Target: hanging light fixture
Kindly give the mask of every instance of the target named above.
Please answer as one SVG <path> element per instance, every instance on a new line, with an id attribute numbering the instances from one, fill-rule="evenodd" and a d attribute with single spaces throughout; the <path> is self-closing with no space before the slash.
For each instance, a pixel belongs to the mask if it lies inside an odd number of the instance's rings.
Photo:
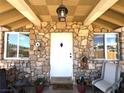
<path id="1" fill-rule="evenodd" d="M 61 2 L 61 6 L 60 4 L 56 11 L 57 12 L 59 21 L 62 22 L 66 21 L 66 16 L 68 12 L 68 10 L 63 4 L 63 2 Z"/>

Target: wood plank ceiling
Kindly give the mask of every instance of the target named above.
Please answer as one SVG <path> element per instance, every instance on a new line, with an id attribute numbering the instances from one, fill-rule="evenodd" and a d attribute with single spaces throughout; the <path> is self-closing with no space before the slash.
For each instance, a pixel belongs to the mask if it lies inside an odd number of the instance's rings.
<path id="1" fill-rule="evenodd" d="M 0 0 L 0 26 L 2 26 L 7 27 L 12 29 L 12 30 L 20 28 L 26 25 L 31 24 L 31 21 L 30 21 L 11 5 L 6 1 L 8 0 Z M 68 8 L 67 22 L 75 22 L 73 21 L 83 22 L 98 3 L 101 0 L 63 0 L 64 5 Z M 25 0 L 26 4 L 30 7 L 35 14 L 40 20 L 42 22 L 46 21 L 51 22 L 57 22 L 58 20 L 56 12 L 56 8 L 61 4 L 61 0 Z M 115 4 L 108 10 L 102 15 L 93 22 L 93 24 L 99 25 L 106 28 L 111 29 L 115 29 L 119 27 L 124 26 L 124 0 L 120 0 Z"/>

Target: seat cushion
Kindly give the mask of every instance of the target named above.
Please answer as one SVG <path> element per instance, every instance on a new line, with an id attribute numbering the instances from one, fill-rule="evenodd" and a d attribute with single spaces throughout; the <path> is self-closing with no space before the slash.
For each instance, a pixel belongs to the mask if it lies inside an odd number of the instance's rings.
<path id="1" fill-rule="evenodd" d="M 99 80 L 101 81 L 96 82 L 94 85 L 102 91 L 104 92 L 113 85 L 108 82 L 104 80 Z"/>

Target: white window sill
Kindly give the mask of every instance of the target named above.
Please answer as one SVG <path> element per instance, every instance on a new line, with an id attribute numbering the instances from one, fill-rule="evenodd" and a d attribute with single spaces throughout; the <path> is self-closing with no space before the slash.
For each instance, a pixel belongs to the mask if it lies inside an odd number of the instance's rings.
<path id="1" fill-rule="evenodd" d="M 119 59 L 93 59 L 91 60 L 98 61 L 103 61 L 101 60 L 106 61 L 119 61 Z"/>
<path id="2" fill-rule="evenodd" d="M 29 58 L 4 58 L 4 60 L 29 60 Z"/>

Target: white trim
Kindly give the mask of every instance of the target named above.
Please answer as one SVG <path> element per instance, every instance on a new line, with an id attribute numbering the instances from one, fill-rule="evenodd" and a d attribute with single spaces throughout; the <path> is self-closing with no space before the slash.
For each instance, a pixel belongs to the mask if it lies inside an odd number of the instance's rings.
<path id="1" fill-rule="evenodd" d="M 4 58 L 4 60 L 29 60 L 29 58 L 22 58 L 24 57 L 20 58 L 12 57 L 14 58 L 9 57 L 8 58 Z"/>
<path id="2" fill-rule="evenodd" d="M 4 41 L 5 41 L 4 48 L 4 59 L 8 59 L 10 57 L 7 57 L 7 35 L 10 34 L 17 34 L 17 32 L 5 32 L 5 36 Z M 11 57 L 12 59 L 15 58 L 17 57 L 12 57 L 14 58 Z"/>
<path id="3" fill-rule="evenodd" d="M 104 37 L 104 49 L 105 59 L 109 59 L 107 57 L 107 39 L 106 41 L 107 36 L 105 32 Z"/>
<path id="4" fill-rule="evenodd" d="M 105 34 L 119 34 L 117 32 L 111 33 L 112 32 L 105 33 L 101 32 L 103 33 L 93 33 L 95 34 L 99 34 L 97 35 L 102 34 L 100 35 Z"/>
<path id="5" fill-rule="evenodd" d="M 4 59 L 7 60 L 29 60 L 29 57 L 19 57 L 19 33 L 29 34 L 29 32 L 5 32 L 4 43 L 5 41 L 4 46 Z M 17 34 L 18 36 L 17 40 L 18 38 L 17 42 L 18 46 L 17 44 L 17 56 L 15 57 L 7 57 L 7 35 L 10 34 Z"/>
<path id="6" fill-rule="evenodd" d="M 16 35 L 18 35 L 17 40 L 17 58 L 19 58 L 19 33 Z"/>
<path id="7" fill-rule="evenodd" d="M 6 49 L 7 45 L 7 32 L 5 33 L 4 42 L 4 60 L 6 58 L 6 54 L 7 48 Z"/>

